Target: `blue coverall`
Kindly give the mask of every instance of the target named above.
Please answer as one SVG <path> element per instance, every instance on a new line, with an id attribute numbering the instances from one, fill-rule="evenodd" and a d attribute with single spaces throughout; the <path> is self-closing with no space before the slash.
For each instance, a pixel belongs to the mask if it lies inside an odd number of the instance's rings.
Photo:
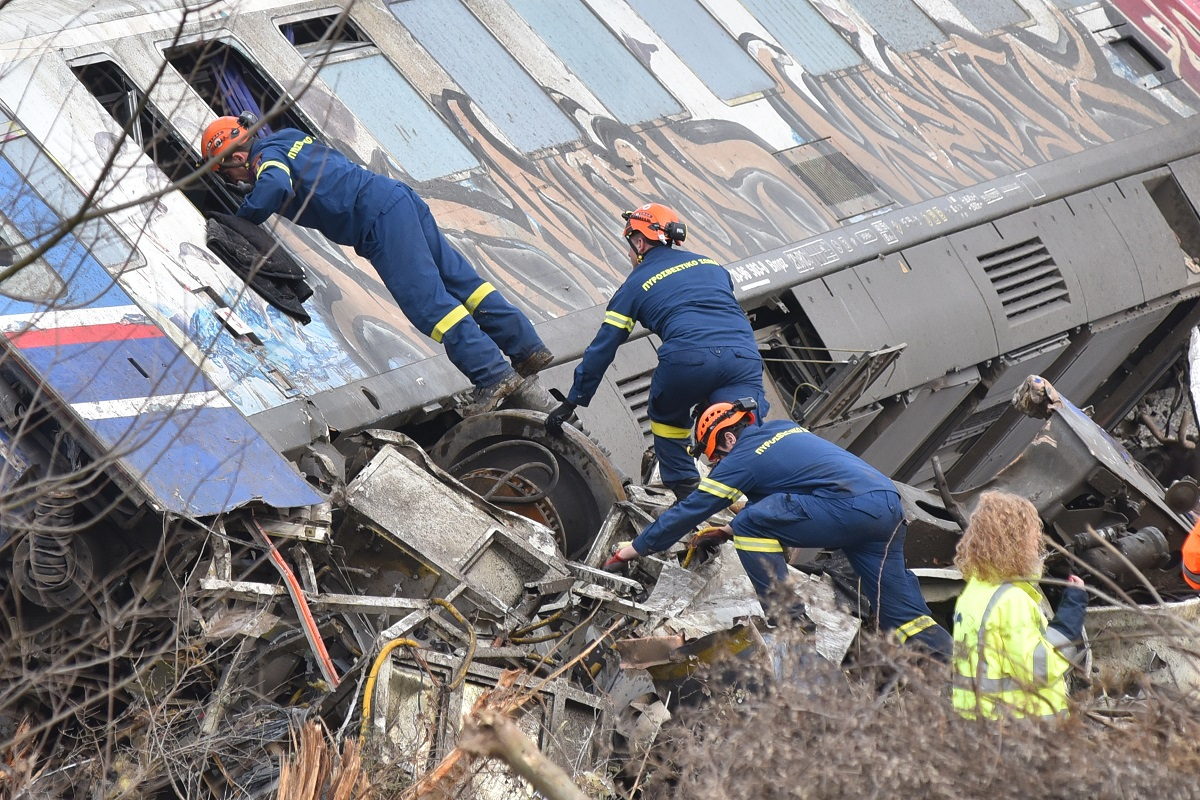
<path id="1" fill-rule="evenodd" d="M 443 237 L 426 203 L 405 183 L 368 171 L 298 129 L 284 129 L 253 142 L 248 159 L 255 186 L 235 213 L 259 225 L 276 212 L 305 227 L 317 230 L 335 243 L 354 246 L 356 252 L 370 261 L 407 318 L 426 335 L 443 344 L 452 363 L 477 386 L 488 386 L 504 378 L 512 369 L 503 356 L 517 364 L 543 346 L 530 321 L 478 275 L 468 261 Z"/>
<path id="2" fill-rule="evenodd" d="M 663 514 L 631 543 L 640 556 L 666 549 L 699 524 L 746 494 L 749 503 L 732 521 L 735 549 L 759 596 L 766 600 L 774 583 L 785 578 L 787 567 L 782 546 L 841 549 L 854 569 L 883 629 L 894 629 L 902 640 L 912 639 L 949 659 L 952 643 L 951 635 L 933 621 L 916 577 L 906 568 L 903 551 L 906 529 L 899 494 L 891 480 L 851 453 L 788 421 L 773 421 L 744 429 L 733 448 L 700 483 L 699 489 Z"/>
<path id="3" fill-rule="evenodd" d="M 568 402 L 587 407 L 621 344 L 626 341 L 637 321 L 661 338 L 657 366 L 651 382 L 648 411 L 663 483 L 670 486 L 699 478 L 694 461 L 686 452 L 692 424 L 691 407 L 702 403 L 729 402 L 752 396 L 758 404 L 756 416 L 760 421 L 768 411 L 762 380 L 763 366 L 748 319 L 734 297 L 732 281 L 727 271 L 713 259 L 664 246 L 652 247 L 609 301 L 604 321 L 576 370 Z"/>

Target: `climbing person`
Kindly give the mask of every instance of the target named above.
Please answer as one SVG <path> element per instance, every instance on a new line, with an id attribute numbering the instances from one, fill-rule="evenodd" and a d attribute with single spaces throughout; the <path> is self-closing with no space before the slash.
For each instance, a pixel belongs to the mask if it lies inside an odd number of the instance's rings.
<path id="1" fill-rule="evenodd" d="M 665 512 L 603 565 L 609 572 L 636 558 L 667 549 L 697 525 L 745 495 L 749 502 L 728 525 L 700 532 L 697 538 L 732 540 L 739 559 L 764 604 L 771 602 L 774 588 L 788 576 L 784 547 L 841 549 L 862 583 L 863 591 L 884 630 L 894 630 L 899 639 L 917 644 L 941 660 L 950 660 L 951 635 L 932 619 L 916 578 L 906 567 L 903 553 L 906 527 L 899 493 L 891 480 L 857 457 L 788 420 L 755 424 L 755 402 L 749 398 L 710 405 L 696 420 L 692 453 L 705 456 L 714 467 L 692 495 Z"/>
<path id="2" fill-rule="evenodd" d="M 656 202 L 622 214 L 632 271 L 608 303 L 604 321 L 575 371 L 572 386 L 564 402 L 547 416 L 547 429 L 557 435 L 578 407 L 589 405 L 620 345 L 626 341 L 638 321 L 659 337 L 658 362 L 650 385 L 648 411 L 662 483 L 682 499 L 699 486 L 699 474 L 694 460 L 687 452 L 694 406 L 751 396 L 757 403 L 759 420 L 766 415 L 768 407 L 763 390 L 763 366 L 749 321 L 735 298 L 729 273 L 713 259 L 676 248 L 686 239 L 686 227 L 674 210 Z"/>
<path id="3" fill-rule="evenodd" d="M 405 183 L 367 170 L 298 129 L 287 128 L 258 139 L 248 134 L 256 121 L 247 115 L 219 117 L 204 130 L 201 146 L 204 159 L 219 159 L 213 168 L 231 185 L 246 193 L 236 215 L 259 225 L 276 212 L 304 227 L 315 229 L 337 244 L 353 246 L 358 254 L 369 260 L 407 318 L 426 335 L 443 345 L 450 360 L 475 386 L 471 401 L 463 410 L 464 416 L 490 411 L 531 376 L 550 364 L 552 356 L 527 318 L 484 279 L 441 233 L 427 204 Z"/>
<path id="4" fill-rule="evenodd" d="M 1083 654 L 1081 639 L 1088 598 L 1082 579 L 1070 574 L 1053 619 L 1049 624 L 1039 606 L 1042 597 L 1036 585 L 1041 575 L 1043 558 L 1042 523 L 1032 502 L 1008 492 L 989 491 L 982 494 L 957 547 L 955 563 L 967 581 L 955 608 L 952 702 L 957 711 L 966 718 L 1037 717 L 1065 713 L 1068 707 L 1067 675 Z"/>

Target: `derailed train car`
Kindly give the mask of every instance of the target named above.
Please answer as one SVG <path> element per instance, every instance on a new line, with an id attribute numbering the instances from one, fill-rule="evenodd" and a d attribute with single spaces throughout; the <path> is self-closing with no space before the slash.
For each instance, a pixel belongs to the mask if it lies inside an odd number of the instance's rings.
<path id="1" fill-rule="evenodd" d="M 52 8 L 18 0 L 1 8 L 0 244 L 9 268 L 0 286 L 6 353 L 3 369 L 4 532 L 13 619 L 53 640 L 56 614 L 105 597 L 136 605 L 157 572 L 178 576 L 204 563 L 212 596 L 323 598 L 260 662 L 262 687 L 318 674 L 329 691 L 380 633 L 361 616 L 380 613 L 390 626 L 430 608 L 390 598 L 397 584 L 502 628 L 522 598 L 507 582 L 481 594 L 472 571 L 485 562 L 545 599 L 571 575 L 502 533 L 484 532 L 439 555 L 358 499 L 381 454 L 419 445 L 469 487 L 520 510 L 550 532 L 560 554 L 593 563 L 611 505 L 627 501 L 624 477 L 643 482 L 652 338 L 627 343 L 582 421 L 590 435 L 555 444 L 522 412 L 461 424 L 454 396 L 468 386 L 435 345 L 408 325 L 368 263 L 316 234 L 276 218 L 270 231 L 303 265 L 312 291 L 302 323 L 248 288 L 206 245 L 205 213 L 232 211 L 238 199 L 198 163 L 198 134 L 214 115 L 253 112 L 274 127 L 300 127 L 362 164 L 410 183 L 427 199 L 450 239 L 533 320 L 559 361 L 541 382 L 564 387 L 625 269 L 618 214 L 652 199 L 674 205 L 689 224 L 688 247 L 725 262 L 761 344 L 774 409 L 858 454 L 909 488 L 915 565 L 941 567 L 952 553 L 954 512 L 986 485 L 1029 486 L 1008 467 L 1046 434 L 1008 401 L 1031 373 L 1092 414 L 1082 439 L 1114 426 L 1177 366 L 1200 315 L 1200 177 L 1195 12 L 1180 2 L 1034 0 L 774 3 L 685 0 L 407 0 L 339 4 L 266 0 L 188 4 L 61 3 Z M 1112 454 L 1085 447 L 1043 510 L 1068 550 L 1102 552 L 1079 538 L 1091 527 L 1132 553 L 1162 591 L 1181 588 L 1170 565 L 1189 521 L 1136 466 L 1101 469 Z M 181 620 L 139 628 L 146 643 L 164 642 Z M 1142 578 L 1105 563 L 1118 585 L 1136 588 Z M 301 541 L 300 555 L 284 559 L 274 544 Z M 404 554 L 374 566 L 372 546 Z M 514 628 L 537 624 L 532 599 Z M 311 554 L 349 549 L 345 563 Z M 342 530 L 373 532 L 348 543 Z"/>

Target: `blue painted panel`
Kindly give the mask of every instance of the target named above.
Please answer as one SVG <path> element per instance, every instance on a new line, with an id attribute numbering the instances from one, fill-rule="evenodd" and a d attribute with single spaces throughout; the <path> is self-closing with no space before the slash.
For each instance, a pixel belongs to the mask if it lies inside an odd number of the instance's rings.
<path id="1" fill-rule="evenodd" d="M 204 374 L 172 341 L 164 338 L 94 342 L 21 349 L 22 357 L 40 374 L 56 373 L 55 385 L 64 401 L 69 403 L 99 401 L 121 398 L 215 391 L 215 387 Z M 143 376 L 129 359 L 136 361 L 150 376 Z"/>
<path id="2" fill-rule="evenodd" d="M 744 4 L 753 15 L 779 42 L 788 53 L 810 73 L 817 74 L 853 67 L 863 62 L 861 57 L 829 23 L 826 19 L 804 0 L 743 0 Z"/>
<path id="3" fill-rule="evenodd" d="M 628 124 L 643 122 L 679 113 L 683 110 L 674 99 L 581 0 L 559 0 L 553 4 L 542 0 L 508 0 L 511 4 L 577 77 L 581 79 L 615 116 L 619 120 Z"/>
<path id="4" fill-rule="evenodd" d="M 93 421 L 90 425 L 102 442 L 119 456 L 119 466 L 171 512 L 206 517 L 257 500 L 278 508 L 319 503 L 321 499 L 248 424 L 243 416 L 234 408 L 210 409 L 189 411 L 148 413 L 139 417 Z"/>
<path id="5" fill-rule="evenodd" d="M 722 100 L 728 101 L 774 88 L 774 82 L 697 0 L 630 0 L 630 5 L 707 86 Z"/>
<path id="6" fill-rule="evenodd" d="M 521 151 L 530 152 L 581 138 L 579 131 L 550 99 L 547 94 L 474 16 L 457 0 L 405 0 L 390 4 L 391 11 L 454 80 Z"/>
<path id="7" fill-rule="evenodd" d="M 128 296 L 118 289 L 112 277 L 103 270 L 83 245 L 73 236 L 66 236 L 48 251 L 44 260 L 52 264 L 64 283 L 65 295 L 54 299 L 55 308 L 118 306 L 130 303 Z M 0 163 L 0 209 L 35 247 L 59 226 L 60 219 L 56 213 L 31 191 L 25 180 L 7 159 L 9 141 L 4 152 L 5 157 Z M 45 309 L 47 304 L 3 297 L 0 301 L 0 314 L 31 313 Z"/>

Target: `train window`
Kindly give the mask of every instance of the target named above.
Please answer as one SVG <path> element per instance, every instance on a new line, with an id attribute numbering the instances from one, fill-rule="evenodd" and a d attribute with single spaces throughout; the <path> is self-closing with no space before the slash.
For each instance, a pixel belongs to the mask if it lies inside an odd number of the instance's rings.
<path id="1" fill-rule="evenodd" d="M 682 109 L 670 95 L 581 0 L 560 0 L 556 3 L 548 3 L 543 0 L 509 0 L 511 5 L 565 63 L 622 123 L 635 124 L 680 113 Z"/>
<path id="2" fill-rule="evenodd" d="M 1024 22 L 1029 19 L 1027 13 L 1018 6 L 1014 0 L 958 0 L 955 4 L 959 10 L 976 28 L 985 33 Z"/>
<path id="3" fill-rule="evenodd" d="M 331 15 L 282 25 L 281 30 L 343 102 L 414 179 L 427 180 L 479 167 L 479 162 L 392 64 L 346 15 Z M 381 97 L 387 97 L 387 103 L 379 102 Z"/>
<path id="4" fill-rule="evenodd" d="M 401 0 L 389 4 L 392 13 L 516 147 L 526 153 L 579 139 L 579 132 L 572 122 L 551 100 L 547 94 L 459 0 Z"/>
<path id="5" fill-rule="evenodd" d="M 22 267 L 9 277 L 0 281 L 0 293 L 7 297 L 28 301 L 41 301 L 62 296 L 65 286 L 63 280 L 49 266 L 44 259 L 38 259 Z M 31 246 L 10 228 L 12 227 L 0 216 L 0 269 L 6 269 L 15 265 L 19 259 L 27 257 L 31 251 Z M 10 242 L 22 242 L 18 245 L 10 244 Z"/>
<path id="6" fill-rule="evenodd" d="M 198 154 L 166 123 L 165 118 L 114 62 L 106 60 L 72 64 L 72 70 L 80 81 L 122 128 L 128 127 L 132 138 L 173 183 L 193 173 L 200 160 Z M 211 173 L 189 184 L 181 193 L 199 209 L 232 212 L 240 202 L 227 189 L 224 182 Z"/>
<path id="7" fill-rule="evenodd" d="M 907 52 L 929 47 L 947 41 L 947 37 L 913 0 L 857 0 L 855 8 L 883 39 L 894 49 L 900 52 Z"/>
<path id="8" fill-rule="evenodd" d="M 767 28 L 785 50 L 811 74 L 820 74 L 852 67 L 861 63 L 861 57 L 824 18 L 809 3 L 792 0 L 742 0 L 753 16 Z M 889 4 L 895 0 L 881 0 Z"/>
<path id="9" fill-rule="evenodd" d="M 5 243 L 3 249 L 15 262 L 58 233 L 65 220 L 77 214 L 85 201 L 85 194 L 63 173 L 61 169 L 19 125 L 0 114 L 0 235 Z M 4 282 L 0 288 L 5 295 L 22 299 L 49 300 L 59 298 L 67 305 L 95 301 L 112 287 L 111 280 L 97 281 L 87 266 L 97 261 L 113 272 L 145 266 L 144 257 L 102 216 L 75 224 L 49 247 L 46 258 L 37 260 Z"/>
<path id="10" fill-rule="evenodd" d="M 274 128 L 296 128 L 315 136 L 314 129 L 295 108 L 292 98 L 287 97 L 270 77 L 232 45 L 219 41 L 206 41 L 167 49 L 165 53 L 168 62 L 219 115 L 236 116 L 247 111 L 267 120 L 261 132 L 268 135 Z"/>
<path id="11" fill-rule="evenodd" d="M 697 0 L 629 0 L 634 9 L 701 80 L 721 99 L 730 103 L 752 98 L 775 87 L 773 79 L 746 53 Z"/>

